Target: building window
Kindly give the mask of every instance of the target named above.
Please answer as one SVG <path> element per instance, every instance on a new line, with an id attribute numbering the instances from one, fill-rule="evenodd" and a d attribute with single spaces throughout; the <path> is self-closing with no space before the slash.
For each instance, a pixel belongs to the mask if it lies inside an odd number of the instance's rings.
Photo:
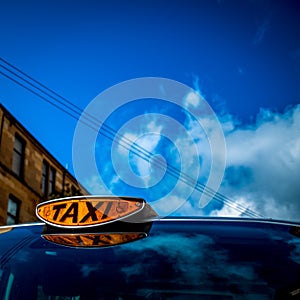
<path id="1" fill-rule="evenodd" d="M 56 171 L 55 169 L 51 167 L 49 173 L 49 195 L 50 195 L 55 193 L 55 183 Z"/>
<path id="2" fill-rule="evenodd" d="M 8 201 L 7 218 L 7 225 L 17 224 L 19 221 L 19 215 L 20 205 L 21 201 L 14 197 L 15 196 L 10 195 Z"/>
<path id="3" fill-rule="evenodd" d="M 74 196 L 78 196 L 82 195 L 79 188 L 78 190 L 73 184 L 71 187 L 71 195 Z"/>
<path id="4" fill-rule="evenodd" d="M 24 168 L 25 150 L 25 141 L 17 134 L 16 133 L 15 138 L 13 153 L 13 158 L 12 169 L 14 173 L 20 177 L 23 177 Z"/>
<path id="5" fill-rule="evenodd" d="M 42 189 L 42 193 L 44 197 L 48 197 L 50 195 L 55 193 L 55 187 L 56 171 L 52 166 L 51 168 L 48 162 L 44 160 L 43 162 L 42 173 L 42 186 L 41 184 Z"/>
<path id="6" fill-rule="evenodd" d="M 49 164 L 45 161 L 43 161 L 42 174 L 42 192 L 43 196 L 48 196 L 48 186 L 47 184 L 49 176 L 48 172 L 49 170 Z"/>

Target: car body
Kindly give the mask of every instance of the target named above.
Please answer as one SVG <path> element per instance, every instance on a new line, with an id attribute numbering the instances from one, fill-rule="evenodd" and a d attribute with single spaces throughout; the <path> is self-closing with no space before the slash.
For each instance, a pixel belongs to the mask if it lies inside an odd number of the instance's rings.
<path id="1" fill-rule="evenodd" d="M 0 299 L 124 299 L 239 299 L 298 299 L 300 294 L 300 224 L 274 220 L 231 218 L 161 218 L 153 215 L 148 205 L 148 213 L 143 213 L 141 218 L 131 219 L 124 218 L 96 226 L 84 228 L 69 227 L 71 228 L 56 227 L 47 223 L 40 223 L 15 226 L 3 226 L 0 230 Z"/>

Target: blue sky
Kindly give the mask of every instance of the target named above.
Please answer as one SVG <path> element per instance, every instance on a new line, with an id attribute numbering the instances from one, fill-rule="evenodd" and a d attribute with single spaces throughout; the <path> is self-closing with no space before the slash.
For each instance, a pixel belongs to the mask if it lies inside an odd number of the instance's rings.
<path id="1" fill-rule="evenodd" d="M 201 1 L 1 1 L 0 17 L 1 57 L 30 75 L 83 109 L 100 93 L 121 82 L 140 77 L 160 77 L 172 79 L 192 87 L 209 103 L 223 127 L 227 146 L 226 168 L 220 191 L 242 205 L 268 216 L 292 219 L 296 219 L 300 211 L 299 171 L 300 159 L 299 133 L 300 65 L 300 4 L 296 1 L 221 1 Z M 77 121 L 5 78 L 0 76 L 0 100 L 53 155 L 73 173 L 72 142 Z M 166 156 L 167 161 L 181 168 L 177 153 L 168 148 L 168 141 L 159 135 L 163 130 L 156 114 L 151 120 L 150 114 L 155 112 L 155 101 L 150 105 L 141 103 L 133 107 L 127 106 L 120 115 L 111 115 L 110 124 L 116 130 L 139 114 L 148 114 L 147 124 L 139 120 L 140 131 L 128 130 L 127 134 L 138 139 L 143 147 Z M 101 165 L 108 170 L 105 179 L 114 192 L 147 196 L 146 190 L 134 190 L 114 181 L 112 167 Z M 219 203 L 212 203 L 204 209 L 197 210 L 195 214 L 237 215 L 235 210 Z M 176 119 L 193 132 L 193 123 L 171 108 L 156 104 L 157 111 Z M 201 144 L 202 152 L 190 161 L 201 161 L 202 179 L 207 180 L 207 160 L 210 161 L 207 148 Z M 133 169 L 139 176 L 153 170 L 129 153 Z M 193 195 L 179 214 L 195 212 L 198 195 Z M 93 192 L 100 192 L 98 180 L 93 173 L 85 182 Z M 106 152 L 102 155 L 109 156 L 111 145 L 105 139 L 97 142 Z M 151 190 L 160 197 L 162 190 L 159 185 Z M 118 159 L 124 159 L 121 152 Z M 103 103 L 106 108 L 111 103 Z M 151 134 L 145 135 L 151 129 Z"/>

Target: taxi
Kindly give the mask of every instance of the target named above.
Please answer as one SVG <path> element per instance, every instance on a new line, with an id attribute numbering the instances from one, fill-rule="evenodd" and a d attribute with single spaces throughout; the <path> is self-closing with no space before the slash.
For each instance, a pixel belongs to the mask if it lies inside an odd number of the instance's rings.
<path id="1" fill-rule="evenodd" d="M 207 300 L 224 299 L 300 299 L 300 223 L 260 219 L 222 218 L 160 218 L 144 199 L 125 197 L 113 197 L 83 196 L 52 200 L 39 204 L 36 209 L 36 213 L 42 223 L 0 227 L 0 300 L 23 299 L 75 299 L 114 299 L 118 300 L 153 299 L 203 299 Z"/>

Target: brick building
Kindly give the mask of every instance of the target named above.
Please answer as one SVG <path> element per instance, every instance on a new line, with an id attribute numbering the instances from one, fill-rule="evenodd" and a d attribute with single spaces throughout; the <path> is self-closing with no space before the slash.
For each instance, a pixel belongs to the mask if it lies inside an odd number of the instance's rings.
<path id="1" fill-rule="evenodd" d="M 30 222 L 36 221 L 35 212 L 36 205 L 44 200 L 66 196 L 87 194 L 87 192 L 65 168 L 35 139 L 12 115 L 1 103 L 0 105 L 0 225 Z"/>

